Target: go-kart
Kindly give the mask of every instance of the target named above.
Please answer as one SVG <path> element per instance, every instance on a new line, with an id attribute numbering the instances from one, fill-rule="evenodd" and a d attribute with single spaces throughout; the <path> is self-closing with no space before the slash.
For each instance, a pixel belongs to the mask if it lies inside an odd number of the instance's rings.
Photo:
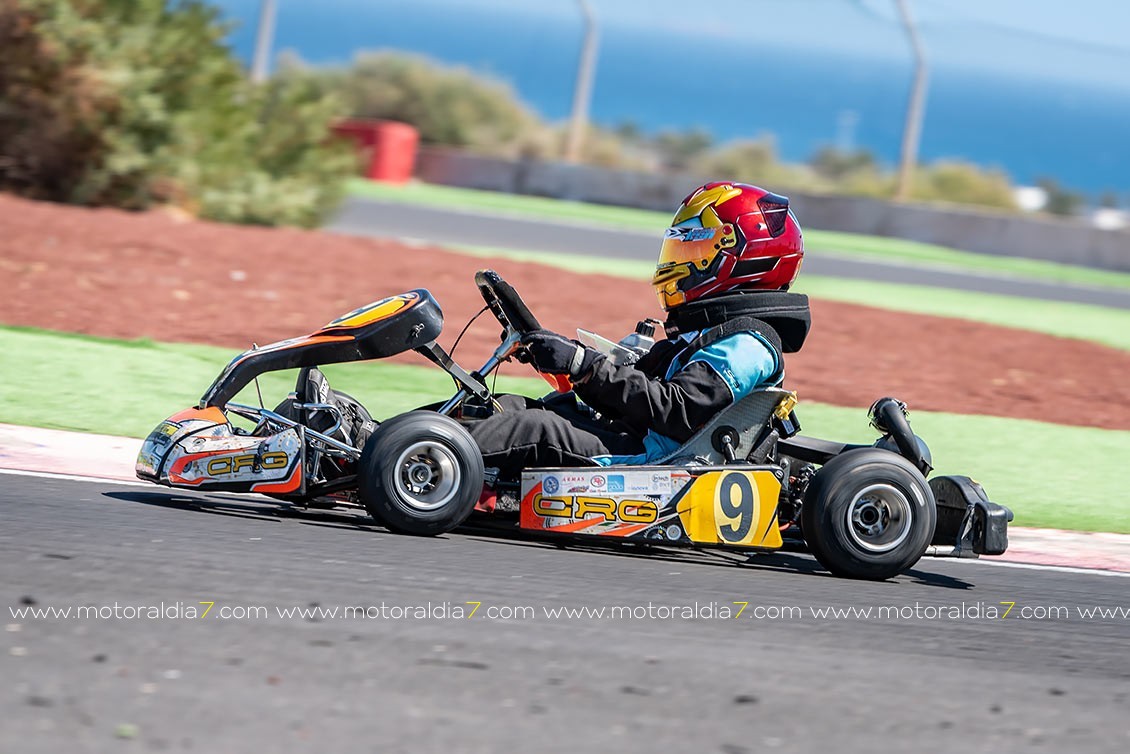
<path id="1" fill-rule="evenodd" d="M 476 274 L 476 283 L 489 309 L 502 327 L 501 343 L 478 371 L 464 371 L 436 341 L 444 325 L 440 307 L 428 290 L 420 289 L 375 302 L 340 317 L 310 335 L 255 348 L 234 358 L 205 392 L 198 405 L 167 418 L 145 439 L 135 467 L 138 477 L 172 487 L 214 491 L 260 493 L 291 502 L 325 501 L 362 506 L 378 523 L 399 534 L 434 535 L 455 529 L 478 507 L 487 477 L 481 454 L 465 426 L 499 409 L 486 380 L 503 362 L 520 355 L 522 335 L 541 326 L 513 288 L 491 270 Z M 720 413 L 673 453 L 650 465 L 525 469 L 520 480 L 491 479 L 504 500 L 509 493 L 520 529 L 556 536 L 610 538 L 647 544 L 773 550 L 785 546 L 783 534 L 799 534 L 818 561 L 834 575 L 883 580 L 907 571 L 926 553 L 963 557 L 1004 553 L 1011 511 L 990 501 L 981 486 L 964 476 L 928 476 L 932 469 L 929 449 L 911 430 L 905 405 L 894 398 L 882 398 L 871 407 L 870 420 L 882 436 L 872 446 L 838 443 L 799 435 L 795 393 L 778 388 L 759 389 Z M 388 357 L 410 350 L 421 354 L 456 380 L 457 392 L 445 402 L 376 422 L 355 399 L 329 387 L 318 365 Z M 273 410 L 233 402 L 234 397 L 264 372 L 301 368 L 296 391 Z M 568 380 L 546 376 L 559 392 L 569 391 Z M 254 424 L 252 430 L 234 426 L 230 414 Z"/>

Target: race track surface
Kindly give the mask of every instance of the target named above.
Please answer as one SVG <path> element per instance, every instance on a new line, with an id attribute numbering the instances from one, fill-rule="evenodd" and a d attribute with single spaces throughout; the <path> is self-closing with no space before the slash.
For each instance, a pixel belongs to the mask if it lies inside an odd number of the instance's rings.
<path id="1" fill-rule="evenodd" d="M 442 245 L 458 244 L 496 248 L 616 257 L 653 262 L 656 257 L 662 228 L 652 233 L 544 219 L 525 218 L 467 211 L 446 211 L 428 207 L 349 196 L 326 228 L 330 230 L 356 235 L 417 240 Z M 846 278 L 950 288 L 969 291 L 1089 304 L 1130 309 L 1130 291 L 1013 278 L 990 273 L 978 274 L 914 264 L 883 263 L 822 254 L 819 247 L 808 248 L 804 263 L 806 273 Z"/>
<path id="2" fill-rule="evenodd" d="M 973 750 L 1124 751 L 1129 743 L 1130 620 L 1079 618 L 1078 607 L 1127 605 L 1127 578 L 930 560 L 892 583 L 861 583 L 829 578 L 804 554 L 761 555 L 752 559 L 698 552 L 559 549 L 551 544 L 472 531 L 427 540 L 394 536 L 350 512 L 291 510 L 237 496 L 184 493 L 158 488 L 0 475 L 0 568 L 6 628 L 0 658 L 0 751 L 208 750 L 433 751 L 687 751 L 701 752 Z M 813 608 L 932 607 L 982 604 L 1004 610 L 1003 601 L 1016 603 L 1009 618 L 817 619 Z M 622 606 L 732 606 L 736 600 L 750 603 L 742 618 L 550 618 L 545 609 Z M 122 616 L 126 607 L 214 604 L 206 618 L 14 618 L 11 610 L 115 605 Z M 390 609 L 429 604 L 480 610 L 473 618 L 394 618 Z M 374 606 L 373 618 L 282 618 L 277 610 Z M 1023 620 L 1019 610 L 1064 605 L 1072 614 L 1049 620 Z M 801 607 L 802 617 L 758 621 L 754 608 Z M 531 607 L 532 617 L 493 621 L 486 612 Z M 220 611 L 266 609 L 261 617 L 221 618 Z"/>

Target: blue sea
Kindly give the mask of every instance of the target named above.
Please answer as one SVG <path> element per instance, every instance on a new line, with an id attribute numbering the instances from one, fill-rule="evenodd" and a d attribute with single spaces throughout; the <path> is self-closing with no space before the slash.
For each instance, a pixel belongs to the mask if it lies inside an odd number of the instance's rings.
<path id="1" fill-rule="evenodd" d="M 890 165 L 897 161 L 911 74 L 910 63 L 814 52 L 813 48 L 751 35 L 747 43 L 737 44 L 690 31 L 676 34 L 629 28 L 609 28 L 602 31 L 591 111 L 592 120 L 608 127 L 630 122 L 649 133 L 667 129 L 705 128 L 718 141 L 772 134 L 781 157 L 792 162 L 806 159 L 821 145 L 836 144 L 868 148 Z M 1003 169 L 1020 184 L 1048 175 L 1093 197 L 1111 189 L 1130 202 L 1130 92 L 1081 84 L 1007 78 L 969 69 L 938 67 L 932 71 L 920 151 L 920 159 L 957 158 Z M 581 33 L 580 21 L 564 16 L 547 18 L 535 11 L 500 13 L 453 9 L 437 15 L 424 3 L 399 0 L 344 4 L 281 1 L 274 49 L 293 50 L 310 63 L 345 63 L 359 50 L 391 48 L 414 51 L 448 63 L 462 64 L 508 82 L 523 100 L 549 120 L 568 118 Z M 230 39 L 239 56 L 250 60 L 259 0 L 224 0 L 219 3 L 237 25 Z"/>

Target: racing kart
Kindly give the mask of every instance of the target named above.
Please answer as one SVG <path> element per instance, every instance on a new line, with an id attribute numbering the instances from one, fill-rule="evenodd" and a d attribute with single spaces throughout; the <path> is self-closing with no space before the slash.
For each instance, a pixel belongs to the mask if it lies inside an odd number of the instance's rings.
<path id="1" fill-rule="evenodd" d="M 162 421 L 144 441 L 136 463 L 138 478 L 177 488 L 263 494 L 294 503 L 318 501 L 362 506 L 376 522 L 397 533 L 432 536 L 457 528 L 479 505 L 488 471 L 466 425 L 501 410 L 486 381 L 501 363 L 521 355 L 521 336 L 541 326 L 516 291 L 495 272 L 484 269 L 474 278 L 488 308 L 502 327 L 501 342 L 479 370 L 466 372 L 436 341 L 443 327 L 443 312 L 425 288 L 386 298 L 345 314 L 310 335 L 255 348 L 232 359 L 196 405 Z M 872 446 L 841 443 L 800 435 L 795 392 L 765 387 L 722 411 L 672 454 L 649 465 L 525 469 L 518 480 L 489 479 L 509 509 L 519 529 L 557 537 L 593 537 L 655 545 L 770 550 L 785 547 L 785 536 L 798 535 L 822 566 L 838 576 L 886 580 L 910 569 L 925 554 L 971 557 L 1004 553 L 1011 511 L 990 501 L 981 486 L 965 476 L 933 476 L 928 446 L 912 432 L 904 403 L 884 397 L 871 406 L 870 420 L 881 436 Z M 376 422 L 357 400 L 330 387 L 318 365 L 388 357 L 414 349 L 453 378 L 458 390 L 445 402 Z M 232 401 L 263 372 L 301 368 L 295 392 L 273 410 Z M 567 379 L 544 375 L 560 393 L 571 389 Z M 233 425 L 232 416 L 243 417 L 252 429 Z"/>

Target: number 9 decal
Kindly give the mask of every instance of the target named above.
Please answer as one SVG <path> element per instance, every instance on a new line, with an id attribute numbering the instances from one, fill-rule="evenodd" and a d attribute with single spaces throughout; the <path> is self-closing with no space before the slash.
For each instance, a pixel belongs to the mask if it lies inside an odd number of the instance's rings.
<path id="1" fill-rule="evenodd" d="M 717 531 L 722 540 L 731 543 L 740 543 L 747 539 L 756 517 L 757 492 L 752 487 L 748 474 L 737 472 L 723 476 L 718 488 L 716 512 Z"/>

